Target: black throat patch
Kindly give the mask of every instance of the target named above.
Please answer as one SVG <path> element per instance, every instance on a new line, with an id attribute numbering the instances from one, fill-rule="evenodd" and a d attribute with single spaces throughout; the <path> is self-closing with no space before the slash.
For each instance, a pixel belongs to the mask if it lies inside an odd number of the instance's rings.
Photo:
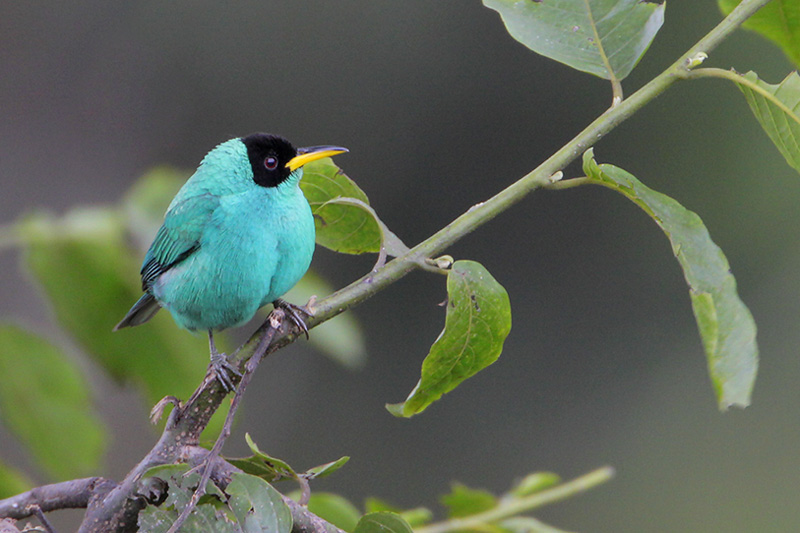
<path id="1" fill-rule="evenodd" d="M 287 179 L 292 171 L 285 165 L 298 154 L 295 147 L 287 140 L 279 136 L 263 133 L 255 133 L 241 139 L 245 146 L 251 166 L 255 183 L 264 187 L 275 187 Z"/>

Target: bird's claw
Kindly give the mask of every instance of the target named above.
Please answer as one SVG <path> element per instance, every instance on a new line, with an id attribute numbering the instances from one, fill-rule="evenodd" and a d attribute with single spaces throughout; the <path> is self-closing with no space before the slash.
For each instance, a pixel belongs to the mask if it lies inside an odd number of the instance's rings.
<path id="1" fill-rule="evenodd" d="M 304 307 L 298 306 L 281 299 L 277 299 L 273 302 L 273 306 L 277 309 L 279 308 L 285 312 L 294 325 L 298 327 L 309 340 L 309 329 L 302 315 L 310 317 L 313 316 L 313 312 L 310 308 L 310 306 Z"/>
<path id="2" fill-rule="evenodd" d="M 222 353 L 213 353 L 211 356 L 210 368 L 213 373 L 215 378 L 219 381 L 223 388 L 227 392 L 231 392 L 235 390 L 234 377 L 241 380 L 242 374 L 238 369 L 227 360 L 226 354 Z"/>

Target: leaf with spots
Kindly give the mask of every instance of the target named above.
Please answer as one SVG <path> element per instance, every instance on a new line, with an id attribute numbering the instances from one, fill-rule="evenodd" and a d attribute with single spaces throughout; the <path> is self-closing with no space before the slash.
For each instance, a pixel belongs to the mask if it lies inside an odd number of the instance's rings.
<path id="1" fill-rule="evenodd" d="M 447 308 L 444 329 L 433 345 L 422 366 L 421 379 L 405 402 L 387 405 L 387 409 L 396 416 L 409 417 L 421 412 L 439 398 L 482 369 L 496 361 L 502 350 L 503 344 L 511 328 L 511 310 L 507 292 L 489 273 L 481 264 L 473 261 L 456 261 L 447 276 Z"/>
<path id="2" fill-rule="evenodd" d="M 484 5 L 498 12 L 512 37 L 537 53 L 565 64 L 575 69 L 607 79 L 624 79 L 632 70 L 647 50 L 664 21 L 665 3 L 657 1 L 633 0 L 569 0 L 547 1 L 521 0 L 483 0 Z"/>
<path id="3" fill-rule="evenodd" d="M 292 528 L 292 516 L 280 493 L 261 478 L 241 473 L 234 473 L 231 482 L 225 490 L 231 496 L 228 503 L 243 531 L 249 532 L 289 533 Z"/>

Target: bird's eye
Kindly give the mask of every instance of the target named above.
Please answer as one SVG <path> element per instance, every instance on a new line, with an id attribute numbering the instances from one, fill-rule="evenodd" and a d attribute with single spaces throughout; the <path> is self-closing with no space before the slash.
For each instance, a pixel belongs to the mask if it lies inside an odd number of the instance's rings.
<path id="1" fill-rule="evenodd" d="M 267 156 L 264 160 L 264 165 L 267 170 L 274 170 L 277 168 L 278 164 L 278 158 L 275 156 Z"/>

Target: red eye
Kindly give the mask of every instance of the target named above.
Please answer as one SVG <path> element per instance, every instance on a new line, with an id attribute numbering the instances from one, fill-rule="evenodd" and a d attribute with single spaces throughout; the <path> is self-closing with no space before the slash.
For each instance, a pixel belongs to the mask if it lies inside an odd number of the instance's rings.
<path id="1" fill-rule="evenodd" d="M 274 170 L 277 168 L 278 164 L 278 158 L 274 156 L 267 156 L 264 160 L 264 165 L 267 170 Z"/>

